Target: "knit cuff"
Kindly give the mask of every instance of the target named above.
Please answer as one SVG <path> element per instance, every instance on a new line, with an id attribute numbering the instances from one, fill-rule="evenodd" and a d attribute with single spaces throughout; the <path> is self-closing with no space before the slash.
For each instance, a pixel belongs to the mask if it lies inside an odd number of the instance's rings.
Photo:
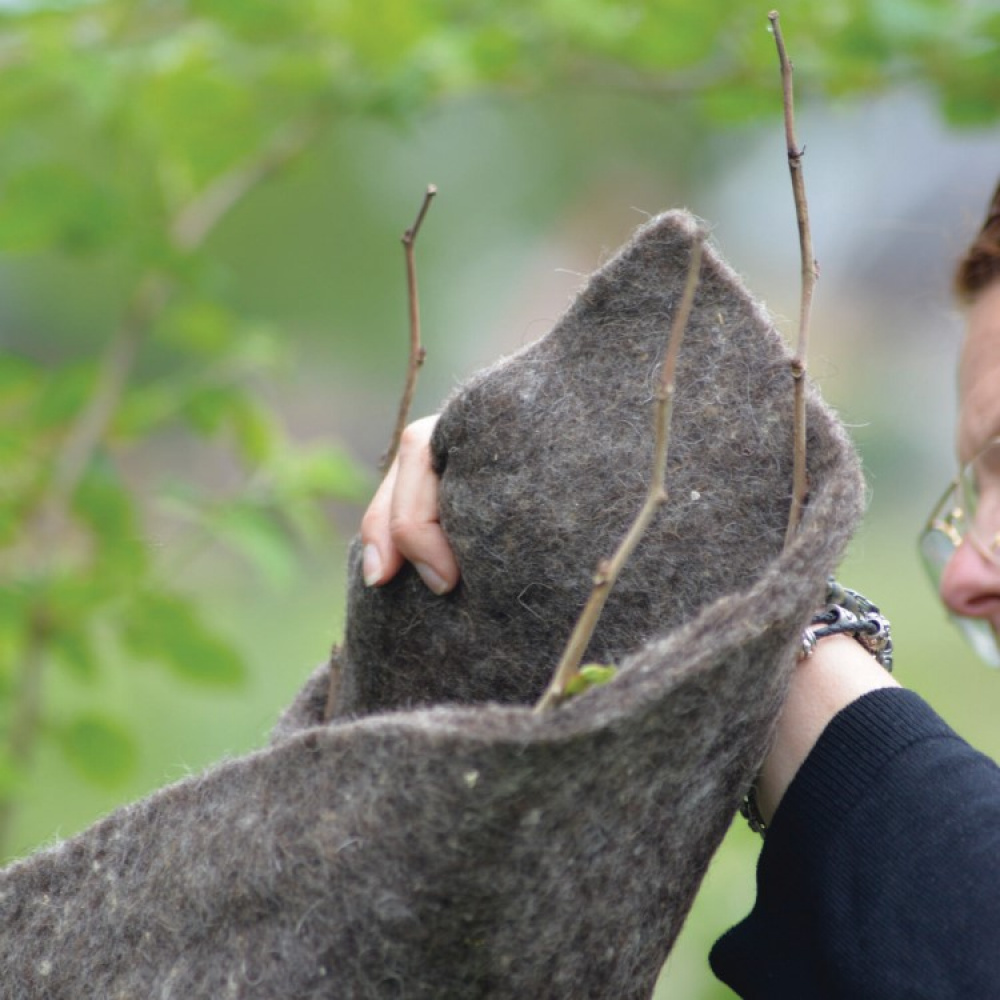
<path id="1" fill-rule="evenodd" d="M 777 809 L 765 844 L 773 839 L 828 836 L 863 795 L 879 772 L 895 757 L 917 742 L 936 737 L 955 737 L 954 731 L 914 692 L 899 688 L 884 688 L 867 693 L 839 712 L 829 723 L 792 782 Z"/>

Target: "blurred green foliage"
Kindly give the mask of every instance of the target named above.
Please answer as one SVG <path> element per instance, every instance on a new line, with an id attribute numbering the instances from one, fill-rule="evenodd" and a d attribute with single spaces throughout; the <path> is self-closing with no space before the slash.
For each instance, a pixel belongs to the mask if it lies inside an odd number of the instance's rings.
<path id="1" fill-rule="evenodd" d="M 82 777 L 102 787 L 126 781 L 135 768 L 140 738 L 106 665 L 117 657 L 159 664 L 171 680 L 232 691 L 243 681 L 248 651 L 203 614 L 205 591 L 183 579 L 185 560 L 211 543 L 226 546 L 264 579 L 282 585 L 298 573 L 304 550 L 326 540 L 329 501 L 362 499 L 372 482 L 343 447 L 297 443 L 263 388 L 292 361 L 288 344 L 229 285 L 214 236 L 235 208 L 263 197 L 271 179 L 318 160 L 359 122 L 418 127 L 425 112 L 468 95 L 490 93 L 524 98 L 569 90 L 642 94 L 682 104 L 696 132 L 780 114 L 775 55 L 764 33 L 767 12 L 734 0 L 507 0 L 303 0 L 291 4 L 263 0 L 9 0 L 0 5 L 0 252 L 6 260 L 57 262 L 82 285 L 99 281 L 111 303 L 101 334 L 66 342 L 40 328 L 0 352 L 0 848 L 7 851 L 14 809 L 25 800 L 32 759 L 59 752 Z M 833 0 L 791 8 L 782 20 L 803 95 L 869 94 L 906 82 L 930 92 L 948 120 L 961 126 L 996 120 L 1000 13 L 993 2 L 951 4 L 944 0 Z M 130 475 L 130 459 L 166 442 L 176 449 L 209 444 L 218 476 L 195 468 L 154 488 Z M 152 511 L 171 524 L 170 566 L 146 537 Z M 46 694 L 55 683 L 93 691 L 88 708 Z"/>

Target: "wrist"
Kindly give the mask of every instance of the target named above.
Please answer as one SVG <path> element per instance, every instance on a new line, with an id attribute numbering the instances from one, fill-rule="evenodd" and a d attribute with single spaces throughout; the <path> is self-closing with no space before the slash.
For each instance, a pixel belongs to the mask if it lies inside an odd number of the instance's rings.
<path id="1" fill-rule="evenodd" d="M 792 676 L 787 698 L 777 725 L 774 742 L 756 781 L 756 806 L 765 824 L 769 824 L 790 784 L 829 723 L 838 713 L 865 694 L 881 688 L 900 687 L 897 681 L 854 639 L 845 635 L 834 635 L 817 642 L 813 655 L 799 664 Z"/>

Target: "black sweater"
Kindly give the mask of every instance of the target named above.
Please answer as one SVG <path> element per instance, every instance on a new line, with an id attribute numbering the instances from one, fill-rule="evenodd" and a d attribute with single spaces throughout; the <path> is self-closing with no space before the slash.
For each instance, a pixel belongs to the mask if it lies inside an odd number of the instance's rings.
<path id="1" fill-rule="evenodd" d="M 749 916 L 718 940 L 709 957 L 715 974 L 744 998 L 810 998 L 1000 999 L 1000 767 L 965 743 L 914 692 L 886 688 L 866 695 L 833 718 L 784 796 L 764 843 L 757 869 L 757 900 Z"/>

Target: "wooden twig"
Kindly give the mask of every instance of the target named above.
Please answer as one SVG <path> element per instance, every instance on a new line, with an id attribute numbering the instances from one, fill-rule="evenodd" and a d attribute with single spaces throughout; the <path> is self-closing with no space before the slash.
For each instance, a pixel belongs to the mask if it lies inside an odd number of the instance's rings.
<path id="1" fill-rule="evenodd" d="M 594 576 L 591 594 L 573 630 L 549 685 L 535 706 L 535 712 L 542 712 L 559 703 L 564 696 L 567 686 L 578 671 L 583 654 L 589 644 L 606 601 L 623 568 L 661 505 L 667 500 L 666 471 L 672 419 L 677 361 L 699 281 L 704 232 L 698 229 L 693 238 L 688 271 L 683 293 L 672 323 L 655 399 L 655 436 L 652 473 L 644 504 L 611 559 L 600 561 Z"/>
<path id="2" fill-rule="evenodd" d="M 404 248 L 407 278 L 410 340 L 410 351 L 406 377 L 393 432 L 389 447 L 382 459 L 380 471 L 384 477 L 396 456 L 412 402 L 418 373 L 426 357 L 426 351 L 421 342 L 419 303 L 415 259 L 415 243 L 424 219 L 438 188 L 432 184 L 427 187 L 419 212 L 413 225 L 405 231 L 401 239 Z"/>
<path id="3" fill-rule="evenodd" d="M 791 363 L 794 388 L 793 457 L 792 499 L 785 539 L 786 548 L 797 531 L 807 491 L 805 380 L 810 316 L 813 293 L 818 273 L 813 251 L 802 163 L 804 149 L 798 147 L 794 127 L 793 67 L 788 57 L 780 27 L 778 11 L 771 11 L 768 16 L 775 39 L 781 71 L 786 146 L 798 227 L 801 261 L 801 289 L 797 348 Z"/>

